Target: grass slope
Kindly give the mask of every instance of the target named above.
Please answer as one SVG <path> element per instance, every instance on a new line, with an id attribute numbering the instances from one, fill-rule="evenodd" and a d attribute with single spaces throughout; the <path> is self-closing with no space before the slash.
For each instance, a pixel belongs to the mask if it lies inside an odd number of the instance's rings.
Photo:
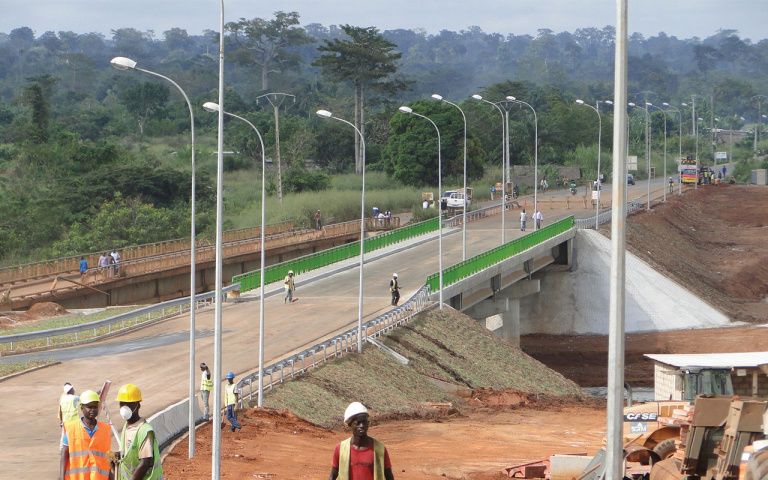
<path id="1" fill-rule="evenodd" d="M 393 330 L 383 339 L 383 343 L 411 360 L 410 366 L 404 366 L 372 345 L 366 345 L 363 354 L 351 354 L 332 362 L 268 392 L 265 396 L 265 407 L 286 409 L 315 424 L 329 428 L 337 426 L 341 423 L 341 413 L 351 401 L 361 401 L 378 415 L 416 416 L 421 413 L 423 402 L 452 402 L 457 398 L 434 386 L 424 375 L 474 388 L 514 389 L 533 394 L 562 395 L 585 397 L 585 393 L 575 384 L 497 337 L 470 318 L 447 307 L 442 315 L 437 309 L 421 314 L 406 327 Z"/>

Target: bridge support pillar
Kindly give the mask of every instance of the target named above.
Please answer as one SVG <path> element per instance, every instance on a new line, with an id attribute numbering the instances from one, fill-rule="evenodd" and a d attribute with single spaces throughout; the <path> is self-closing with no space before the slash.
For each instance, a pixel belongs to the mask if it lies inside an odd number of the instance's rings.
<path id="1" fill-rule="evenodd" d="M 465 310 L 464 313 L 473 318 L 485 323 L 488 318 L 497 315 L 501 317 L 502 323 L 501 328 L 493 330 L 499 337 L 513 345 L 519 347 L 520 343 L 520 298 L 540 292 L 540 284 L 539 279 L 516 282 L 505 289 L 494 294 L 494 296 L 480 302 Z"/>

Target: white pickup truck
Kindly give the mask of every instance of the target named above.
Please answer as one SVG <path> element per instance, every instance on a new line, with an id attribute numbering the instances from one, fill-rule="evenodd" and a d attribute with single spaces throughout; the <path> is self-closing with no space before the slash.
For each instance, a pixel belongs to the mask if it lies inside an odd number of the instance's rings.
<path id="1" fill-rule="evenodd" d="M 456 191 L 449 192 L 445 192 L 443 196 L 446 198 L 446 203 L 448 208 L 464 208 L 465 197 L 464 193 Z M 466 198 L 466 205 L 468 208 L 471 204 L 471 198 Z"/>

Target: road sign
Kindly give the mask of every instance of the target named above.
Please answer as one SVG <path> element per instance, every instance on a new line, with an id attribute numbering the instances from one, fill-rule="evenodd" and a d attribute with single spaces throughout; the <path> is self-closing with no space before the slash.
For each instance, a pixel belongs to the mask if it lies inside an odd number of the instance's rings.
<path id="1" fill-rule="evenodd" d="M 727 152 L 716 152 L 715 157 L 717 159 L 727 159 Z"/>
<path id="2" fill-rule="evenodd" d="M 638 169 L 637 162 L 637 156 L 628 156 L 628 167 L 627 165 L 628 170 L 636 171 Z"/>

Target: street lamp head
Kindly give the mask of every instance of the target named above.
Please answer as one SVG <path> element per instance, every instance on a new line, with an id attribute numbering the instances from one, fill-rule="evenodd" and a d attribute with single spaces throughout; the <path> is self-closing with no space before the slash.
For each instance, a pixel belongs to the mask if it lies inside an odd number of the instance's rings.
<path id="1" fill-rule="evenodd" d="M 576 103 L 580 105 L 583 105 L 584 103 L 584 101 L 580 99 L 576 99 L 578 100 L 575 100 L 575 104 Z"/>
<path id="2" fill-rule="evenodd" d="M 400 108 L 399 106 L 399 111 L 406 114 L 410 114 L 414 111 L 410 108 L 406 106 L 401 106 Z"/>
<path id="3" fill-rule="evenodd" d="M 631 107 L 636 107 L 636 104 L 632 102 L 630 102 L 627 104 Z"/>
<path id="4" fill-rule="evenodd" d="M 441 95 L 437 94 L 432 94 L 431 97 L 432 98 L 436 100 L 441 101 L 443 100 L 443 97 Z"/>
<path id="5" fill-rule="evenodd" d="M 472 97 L 473 99 L 478 100 L 483 100 L 483 97 L 481 95 L 477 94 L 473 94 Z"/>
<path id="6" fill-rule="evenodd" d="M 697 119 L 698 121 L 702 121 L 704 120 L 700 117 L 698 117 Z"/>
<path id="7" fill-rule="evenodd" d="M 686 103 L 681 103 L 681 106 L 687 107 L 690 106 Z"/>
<path id="8" fill-rule="evenodd" d="M 121 70 L 134 69 L 138 63 L 126 57 L 114 57 L 110 62 L 111 65 L 117 69 Z"/>
<path id="9" fill-rule="evenodd" d="M 517 101 L 516 97 L 512 96 L 508 96 L 507 95 L 506 100 L 511 101 Z"/>
<path id="10" fill-rule="evenodd" d="M 613 105 L 613 101 L 609 100 L 605 100 L 607 101 L 602 102 L 609 105 Z"/>
<path id="11" fill-rule="evenodd" d="M 648 106 L 653 106 L 653 105 L 652 103 L 646 102 L 645 105 Z"/>
<path id="12" fill-rule="evenodd" d="M 219 106 L 217 103 L 211 102 L 207 102 L 203 104 L 203 109 L 209 112 L 219 112 Z"/>
<path id="13" fill-rule="evenodd" d="M 670 104 L 667 102 L 663 102 L 662 105 L 664 106 L 668 106 L 669 108 Z"/>
<path id="14" fill-rule="evenodd" d="M 317 116 L 324 118 L 330 118 L 332 117 L 332 113 L 330 111 L 324 110 L 321 109 L 316 112 Z"/>

